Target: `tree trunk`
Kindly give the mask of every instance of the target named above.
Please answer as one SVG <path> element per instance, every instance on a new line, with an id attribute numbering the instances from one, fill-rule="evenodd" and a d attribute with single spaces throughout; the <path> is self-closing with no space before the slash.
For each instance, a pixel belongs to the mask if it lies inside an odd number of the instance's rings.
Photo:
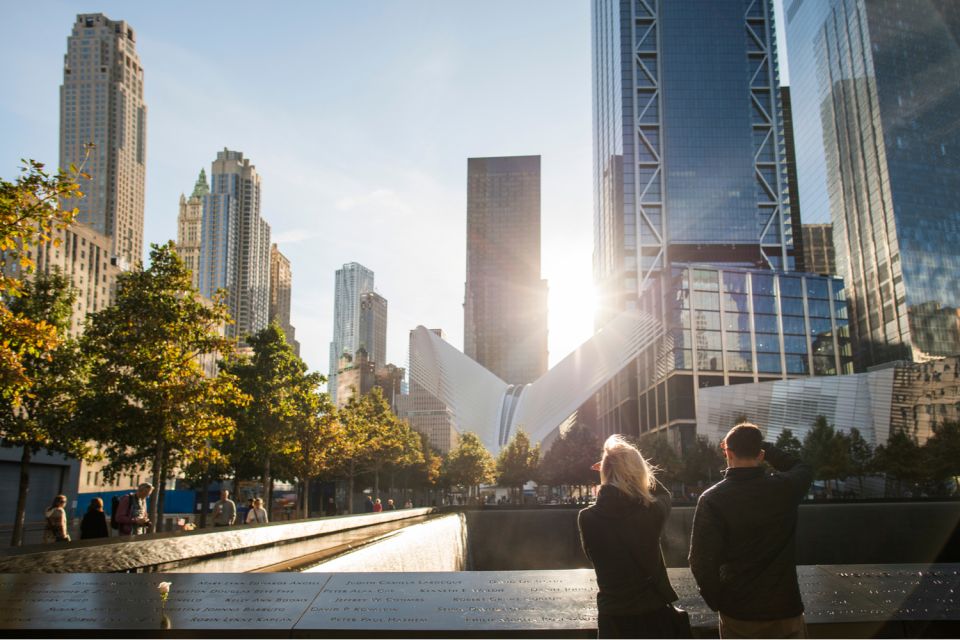
<path id="1" fill-rule="evenodd" d="M 209 509 L 209 488 L 210 480 L 208 476 L 203 478 L 202 482 L 201 501 L 200 518 L 199 527 L 202 529 L 207 527 L 207 517 Z"/>
<path id="2" fill-rule="evenodd" d="M 354 462 L 351 460 L 349 464 L 348 479 L 347 511 L 349 514 L 353 514 L 354 482 Z"/>
<path id="3" fill-rule="evenodd" d="M 303 518 L 308 520 L 309 516 L 309 489 L 310 479 L 306 478 L 302 483 L 302 490 Z"/>
<path id="4" fill-rule="evenodd" d="M 271 458 L 268 454 L 266 458 L 262 475 L 263 493 L 263 497 L 266 504 L 266 509 L 271 521 L 273 520 L 272 482 L 271 471 Z"/>
<path id="5" fill-rule="evenodd" d="M 165 507 L 165 495 L 166 491 L 165 486 L 165 481 L 160 486 L 157 496 L 157 510 L 158 514 L 157 531 L 163 531 Z"/>
<path id="6" fill-rule="evenodd" d="M 148 512 L 150 521 L 149 528 L 150 533 L 157 531 L 158 518 L 157 516 L 158 500 L 162 485 L 162 461 L 164 457 L 164 441 L 158 437 L 156 444 L 152 473 L 153 485 L 157 493 L 150 501 Z"/>
<path id="7" fill-rule="evenodd" d="M 26 502 L 29 490 L 29 483 L 30 477 L 29 468 L 31 457 L 31 452 L 28 446 L 24 446 L 21 458 L 18 497 L 13 530 L 11 541 L 11 546 L 17 547 L 22 545 L 25 521 L 25 516 Z"/>
<path id="8" fill-rule="evenodd" d="M 156 509 L 157 513 L 157 519 L 155 529 L 157 531 L 163 531 L 164 518 L 165 492 L 166 494 L 165 484 L 167 469 L 165 462 L 161 465 L 160 476 L 160 483 L 157 487 L 156 500 L 157 505 Z"/>
<path id="9" fill-rule="evenodd" d="M 379 490 L 379 469 L 374 469 L 374 477 L 375 481 L 374 486 L 374 497 L 375 499 L 380 497 Z"/>

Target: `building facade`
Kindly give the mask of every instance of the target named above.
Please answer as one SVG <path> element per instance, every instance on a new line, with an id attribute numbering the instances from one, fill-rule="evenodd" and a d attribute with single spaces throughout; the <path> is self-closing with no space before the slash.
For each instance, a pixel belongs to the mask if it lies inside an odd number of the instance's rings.
<path id="1" fill-rule="evenodd" d="M 81 223 L 75 223 L 64 230 L 57 230 L 52 233 L 54 240 L 59 239 L 60 245 L 56 246 L 52 243 L 41 244 L 36 246 L 36 270 L 48 273 L 58 270 L 69 278 L 77 294 L 71 317 L 69 334 L 77 337 L 83 332 L 87 315 L 100 311 L 110 305 L 114 298 L 118 274 L 122 272 L 112 255 L 114 245 L 112 239 Z"/>
<path id="2" fill-rule="evenodd" d="M 199 176 L 189 199 L 182 193 L 180 197 L 178 219 L 177 250 L 178 254 L 192 274 L 192 281 L 194 288 L 199 288 L 203 208 L 203 197 L 209 194 L 209 187 L 206 177 L 205 170 L 201 169 Z"/>
<path id="3" fill-rule="evenodd" d="M 774 441 L 784 429 L 790 429 L 801 441 L 818 416 L 822 415 L 839 430 L 846 432 L 856 427 L 871 446 L 885 444 L 891 434 L 900 431 L 908 433 L 922 445 L 933 435 L 935 425 L 960 419 L 960 357 L 950 357 L 925 363 L 895 361 L 859 374 L 796 379 L 700 389 L 697 410 L 698 433 L 717 443 L 742 415 L 764 427 L 767 440 Z"/>
<path id="4" fill-rule="evenodd" d="M 917 361 L 960 353 L 960 291 L 955 284 L 960 272 L 960 252 L 956 251 L 955 238 L 960 236 L 960 116 L 960 51 L 956 44 L 960 13 L 950 0 L 923 0 L 907 3 L 890 0 L 824 0 L 820 2 L 789 1 L 785 7 L 795 105 L 799 187 L 806 212 L 816 211 L 816 222 L 832 220 L 838 270 L 850 289 L 851 318 L 858 362 L 863 366 L 905 357 Z"/>
<path id="5" fill-rule="evenodd" d="M 65 168 L 74 165 L 91 177 L 78 179 L 84 198 L 69 205 L 79 208 L 77 219 L 111 240 L 110 255 L 123 267 L 135 265 L 143 260 L 147 107 L 144 101 L 144 74 L 136 48 L 135 32 L 127 22 L 112 20 L 99 13 L 78 15 L 67 41 L 63 80 L 60 90 L 60 137 L 59 166 Z"/>
<path id="6" fill-rule="evenodd" d="M 272 244 L 270 262 L 270 301 L 269 320 L 278 324 L 284 333 L 288 344 L 293 348 L 295 353 L 299 356 L 300 348 L 299 342 L 295 338 L 295 329 L 291 324 L 290 314 L 292 287 L 292 272 L 289 259 L 280 252 L 276 244 Z"/>
<path id="7" fill-rule="evenodd" d="M 234 323 L 228 327 L 228 335 L 242 340 L 245 336 L 256 333 L 267 326 L 269 318 L 270 286 L 270 228 L 260 215 L 261 182 L 255 167 L 242 153 L 224 148 L 212 164 L 210 193 L 202 197 L 203 215 L 201 230 L 200 262 L 198 283 L 201 294 L 212 299 L 218 289 L 227 291 L 227 301 Z"/>
<path id="8" fill-rule="evenodd" d="M 751 281 L 751 270 L 771 281 L 776 274 L 795 271 L 797 258 L 785 147 L 783 105 L 779 85 L 772 3 L 766 0 L 698 0 L 654 3 L 625 0 L 594 0 L 592 7 L 594 165 L 594 278 L 600 297 L 597 328 L 624 309 L 639 308 L 660 319 L 665 326 L 676 328 L 676 304 L 689 294 L 682 275 L 692 269 L 710 272 L 719 288 L 720 271 L 736 272 L 738 282 Z M 730 383 L 739 373 L 759 375 L 760 359 L 765 365 L 774 358 L 753 358 L 759 346 L 745 325 L 737 331 L 752 337 L 729 348 L 713 342 L 702 344 L 697 360 L 669 360 L 676 349 L 669 336 L 613 379 L 596 397 L 598 426 L 602 433 L 639 434 L 653 430 L 665 430 L 682 447 L 695 434 L 695 384 Z M 778 375 L 788 375 L 787 357 L 777 346 Z M 711 324 L 705 339 L 719 338 L 720 326 Z M 710 313 L 720 315 L 721 290 Z M 694 347 L 685 341 L 682 351 L 692 354 Z M 779 317 L 778 309 L 767 309 L 767 314 Z"/>
<path id="9" fill-rule="evenodd" d="M 458 440 L 458 435 L 452 410 L 418 383 L 411 374 L 409 385 L 409 393 L 400 397 L 398 401 L 397 414 L 401 419 L 407 420 L 413 430 L 426 436 L 431 447 L 445 455 L 455 448 Z M 414 332 L 410 331 L 409 362 L 415 362 L 417 345 L 414 339 Z M 444 332 L 440 329 L 429 330 L 440 338 L 444 338 Z"/>
<path id="10" fill-rule="evenodd" d="M 374 362 L 378 367 L 386 365 L 386 350 L 388 307 L 387 300 L 375 292 L 370 291 L 360 295 L 359 346 L 365 349 L 370 360 Z"/>
<path id="11" fill-rule="evenodd" d="M 338 385 L 337 380 L 340 359 L 345 354 L 352 358 L 357 352 L 360 346 L 360 302 L 362 294 L 373 292 L 374 286 L 374 272 L 358 263 L 347 263 L 335 272 L 335 292 L 333 337 L 330 344 L 328 386 L 333 401 L 337 402 Z"/>
<path id="12" fill-rule="evenodd" d="M 833 237 L 833 229 L 832 224 L 803 224 L 801 228 L 803 241 L 803 252 L 805 269 L 810 272 L 822 275 L 837 275 L 837 270 Z"/>
<path id="13" fill-rule="evenodd" d="M 468 158 L 467 195 L 467 259 L 464 310 L 464 337 L 465 353 L 506 382 L 514 384 L 532 383 L 547 370 L 547 285 L 540 275 L 540 156 L 535 156 Z"/>

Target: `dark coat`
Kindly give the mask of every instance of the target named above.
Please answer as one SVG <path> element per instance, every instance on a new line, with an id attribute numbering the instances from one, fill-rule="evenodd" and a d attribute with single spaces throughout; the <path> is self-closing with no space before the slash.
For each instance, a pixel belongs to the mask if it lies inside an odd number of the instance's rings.
<path id="1" fill-rule="evenodd" d="M 693 522 L 689 563 L 703 598 L 712 609 L 740 620 L 770 620 L 799 616 L 804 609 L 799 590 L 796 569 L 795 535 L 799 503 L 806 494 L 812 481 L 812 470 L 810 466 L 764 442 L 765 459 L 778 472 L 770 474 L 762 467 L 728 469 L 723 480 L 700 495 Z"/>
<path id="2" fill-rule="evenodd" d="M 659 483 L 655 494 L 656 500 L 649 506 L 631 498 L 612 485 L 601 486 L 596 504 L 579 512 L 578 521 L 582 548 L 595 567 L 599 591 L 597 597 L 598 612 L 603 615 L 636 615 L 651 612 L 679 599 L 669 582 L 660 547 L 660 536 L 671 508 L 670 493 Z"/>
<path id="3" fill-rule="evenodd" d="M 106 515 L 103 511 L 87 511 L 82 519 L 80 527 L 80 539 L 102 538 L 109 537 L 109 527 Z"/>

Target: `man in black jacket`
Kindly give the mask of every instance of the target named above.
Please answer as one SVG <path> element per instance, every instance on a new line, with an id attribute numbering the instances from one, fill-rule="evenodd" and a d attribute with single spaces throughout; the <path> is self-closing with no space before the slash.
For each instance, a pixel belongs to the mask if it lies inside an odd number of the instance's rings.
<path id="1" fill-rule="evenodd" d="M 724 479 L 700 495 L 694 518 L 689 563 L 703 598 L 712 609 L 719 612 L 721 638 L 750 638 L 755 637 L 806 638 L 806 632 L 796 570 L 795 535 L 799 503 L 806 494 L 812 481 L 812 468 L 764 441 L 759 427 L 744 422 L 731 429 L 721 444 L 728 464 Z M 769 475 L 761 465 L 764 460 L 777 471 Z"/>

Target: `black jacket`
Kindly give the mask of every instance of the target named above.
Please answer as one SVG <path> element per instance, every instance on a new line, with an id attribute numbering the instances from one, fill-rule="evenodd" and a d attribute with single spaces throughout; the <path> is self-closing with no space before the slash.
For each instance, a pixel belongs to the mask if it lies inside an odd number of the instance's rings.
<path id="1" fill-rule="evenodd" d="M 804 610 L 797 581 L 795 539 L 799 503 L 806 494 L 812 481 L 812 470 L 810 466 L 764 442 L 765 459 L 778 472 L 769 474 L 763 467 L 727 469 L 723 480 L 700 495 L 694 518 L 689 559 L 690 567 L 705 601 L 710 607 L 733 618 L 745 620 L 769 620 L 799 616 Z"/>
<path id="2" fill-rule="evenodd" d="M 81 534 L 81 539 L 86 539 L 108 537 L 110 534 L 106 516 L 103 511 L 87 511 L 82 519 L 80 528 Z"/>
<path id="3" fill-rule="evenodd" d="M 579 512 L 578 521 L 582 548 L 595 567 L 599 591 L 597 597 L 598 613 L 610 615 L 637 615 L 652 611 L 678 599 L 669 582 L 660 547 L 660 536 L 671 508 L 670 493 L 658 483 L 655 502 L 647 506 L 631 498 L 612 485 L 601 486 L 596 504 Z"/>

